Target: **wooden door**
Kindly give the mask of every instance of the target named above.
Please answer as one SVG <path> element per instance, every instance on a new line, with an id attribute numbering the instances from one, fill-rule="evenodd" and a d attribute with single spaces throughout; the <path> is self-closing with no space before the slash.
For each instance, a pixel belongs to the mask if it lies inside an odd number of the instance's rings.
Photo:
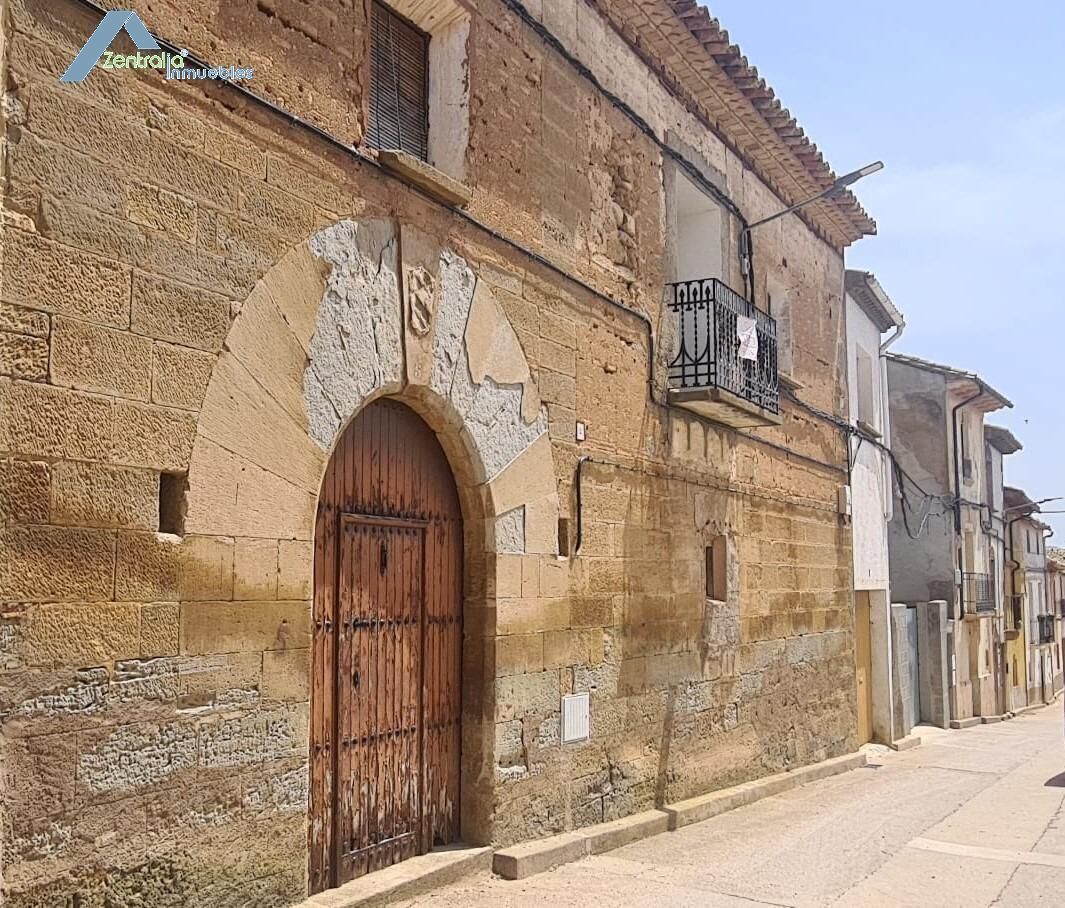
<path id="1" fill-rule="evenodd" d="M 857 731 L 859 744 L 868 743 L 872 738 L 872 702 L 870 601 L 868 592 L 855 592 L 855 614 L 854 618 L 857 696 Z"/>
<path id="2" fill-rule="evenodd" d="M 457 839 L 461 748 L 462 523 L 456 487 L 447 460 L 433 432 L 409 408 L 395 401 L 381 401 L 367 407 L 344 432 L 327 469 L 319 503 L 315 540 L 313 679 L 311 708 L 310 887 L 314 893 Z"/>

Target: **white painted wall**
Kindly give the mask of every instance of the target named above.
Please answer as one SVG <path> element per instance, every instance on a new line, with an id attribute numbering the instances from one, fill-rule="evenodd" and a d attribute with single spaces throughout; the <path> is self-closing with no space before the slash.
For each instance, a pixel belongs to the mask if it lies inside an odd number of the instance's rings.
<path id="1" fill-rule="evenodd" d="M 469 17 L 465 16 L 454 20 L 432 32 L 429 45 L 429 130 L 428 143 L 430 163 L 440 171 L 461 182 L 465 180 L 465 162 L 469 136 L 469 88 L 467 47 L 470 27 Z"/>
<path id="2" fill-rule="evenodd" d="M 712 278 L 723 279 L 722 232 L 723 211 L 719 204 L 677 168 L 675 188 L 676 246 L 676 281 Z"/>
<path id="3" fill-rule="evenodd" d="M 891 514 L 891 487 L 888 457 L 885 452 L 865 441 L 860 445 L 852 438 L 852 520 L 855 588 L 861 590 L 889 590 L 889 569 L 887 527 Z M 860 411 L 858 391 L 869 383 L 867 422 L 882 435 L 880 441 L 887 445 L 890 439 L 885 409 L 884 370 L 881 365 L 879 351 L 881 336 L 878 328 L 857 303 L 848 295 L 846 301 L 848 395 L 851 423 L 856 423 Z M 864 378 L 859 377 L 859 355 L 871 364 Z"/>

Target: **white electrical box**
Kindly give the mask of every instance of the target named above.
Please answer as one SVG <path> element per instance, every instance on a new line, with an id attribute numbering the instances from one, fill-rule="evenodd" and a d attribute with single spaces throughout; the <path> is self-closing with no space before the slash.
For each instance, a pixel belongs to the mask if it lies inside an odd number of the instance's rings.
<path id="1" fill-rule="evenodd" d="M 848 485 L 838 487 L 838 513 L 848 517 L 852 515 L 852 508 L 851 487 Z"/>
<path id="2" fill-rule="evenodd" d="M 576 421 L 576 442 L 582 442 L 586 440 L 587 431 L 585 422 L 580 421 Z"/>
<path id="3" fill-rule="evenodd" d="M 573 743 L 587 740 L 590 736 L 590 695 L 586 693 L 563 696 L 561 702 L 562 724 L 562 743 Z"/>

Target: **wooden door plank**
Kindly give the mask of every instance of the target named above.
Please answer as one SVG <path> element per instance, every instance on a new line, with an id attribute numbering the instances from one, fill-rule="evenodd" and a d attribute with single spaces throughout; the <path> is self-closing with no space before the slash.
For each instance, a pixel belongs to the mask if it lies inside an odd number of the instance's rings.
<path id="1" fill-rule="evenodd" d="M 457 838 L 461 715 L 462 523 L 457 492 L 446 457 L 431 430 L 408 407 L 393 401 L 380 401 L 366 408 L 345 430 L 327 468 L 320 499 L 314 546 L 314 624 L 311 741 L 311 818 L 308 845 L 312 890 L 317 891 Z M 321 755 L 332 738 L 330 755 Z"/>

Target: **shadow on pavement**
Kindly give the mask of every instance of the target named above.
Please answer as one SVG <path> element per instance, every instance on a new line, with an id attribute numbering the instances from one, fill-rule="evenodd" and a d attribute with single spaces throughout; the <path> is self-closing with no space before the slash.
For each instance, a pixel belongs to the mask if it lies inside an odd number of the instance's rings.
<path id="1" fill-rule="evenodd" d="M 1044 787 L 1054 787 L 1065 788 L 1065 771 L 1049 779 L 1044 783 Z"/>

